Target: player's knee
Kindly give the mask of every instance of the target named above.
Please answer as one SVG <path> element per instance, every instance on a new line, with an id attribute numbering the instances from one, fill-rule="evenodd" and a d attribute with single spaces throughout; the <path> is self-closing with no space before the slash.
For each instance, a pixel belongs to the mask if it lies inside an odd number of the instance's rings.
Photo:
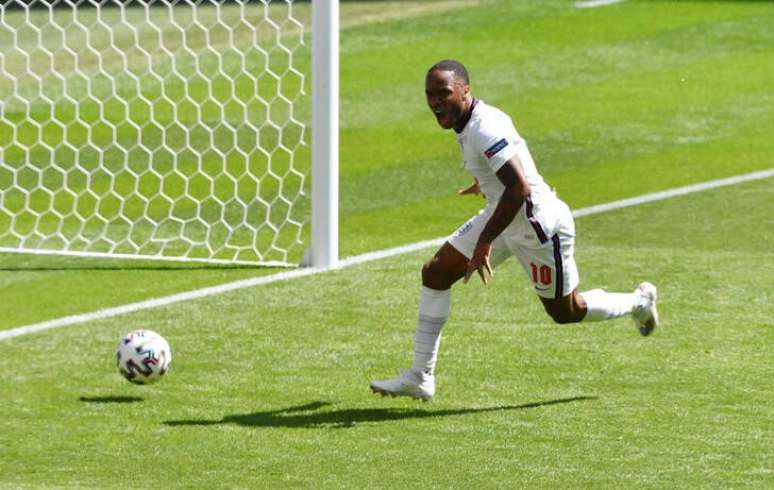
<path id="1" fill-rule="evenodd" d="M 577 322 L 571 317 L 563 313 L 556 313 L 550 312 L 549 314 L 555 323 L 560 324 L 571 324 Z"/>
<path id="2" fill-rule="evenodd" d="M 565 308 L 557 307 L 549 308 L 548 307 L 547 312 L 554 322 L 558 324 L 567 324 L 576 323 L 581 321 L 582 317 L 580 317 L 572 311 Z"/>
<path id="3" fill-rule="evenodd" d="M 423 283 L 433 280 L 437 275 L 433 268 L 433 261 L 431 260 L 424 264 L 421 271 Z"/>
<path id="4" fill-rule="evenodd" d="M 456 279 L 435 260 L 430 260 L 422 266 L 422 284 L 427 287 L 439 290 L 444 290 L 449 288 L 452 286 Z"/>
<path id="5" fill-rule="evenodd" d="M 442 274 L 441 275 L 435 266 L 433 259 L 423 265 L 421 273 L 422 275 L 422 281 L 423 285 L 430 287 L 437 286 L 441 282 Z"/>

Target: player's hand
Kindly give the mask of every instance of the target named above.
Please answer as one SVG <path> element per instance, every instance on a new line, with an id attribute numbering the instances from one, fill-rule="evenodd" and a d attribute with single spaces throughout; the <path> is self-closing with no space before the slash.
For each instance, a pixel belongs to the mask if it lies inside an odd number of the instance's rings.
<path id="1" fill-rule="evenodd" d="M 478 180 L 474 178 L 474 183 L 467 188 L 458 190 L 458 195 L 481 195 L 481 192 Z"/>
<path id="2" fill-rule="evenodd" d="M 468 263 L 467 269 L 464 276 L 463 282 L 467 283 L 474 272 L 478 272 L 483 284 L 487 285 L 493 274 L 490 262 L 490 258 L 492 246 L 491 243 L 481 243 L 481 242 L 476 245 L 473 255 Z"/>

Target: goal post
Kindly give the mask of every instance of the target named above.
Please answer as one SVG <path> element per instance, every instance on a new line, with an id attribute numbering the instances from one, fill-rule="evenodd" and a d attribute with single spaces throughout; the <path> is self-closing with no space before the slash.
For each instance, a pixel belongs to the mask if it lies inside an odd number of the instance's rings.
<path id="1" fill-rule="evenodd" d="M 282 0 L 3 0 L 0 4 L 0 252 L 10 252 L 241 264 L 335 266 L 337 260 L 338 140 L 338 0 L 316 0 L 311 3 Z M 312 24 L 311 43 L 307 43 L 308 24 Z"/>
<path id="2" fill-rule="evenodd" d="M 312 3 L 312 143 L 312 238 L 311 265 L 323 268 L 335 267 L 338 259 L 338 122 L 339 67 L 338 58 L 339 47 L 338 0 L 317 0 Z"/>

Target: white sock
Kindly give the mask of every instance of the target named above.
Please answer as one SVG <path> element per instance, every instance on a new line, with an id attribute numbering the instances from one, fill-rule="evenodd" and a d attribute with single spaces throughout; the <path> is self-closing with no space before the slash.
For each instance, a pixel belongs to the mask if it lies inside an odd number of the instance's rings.
<path id="1" fill-rule="evenodd" d="M 441 291 L 428 288 L 423 286 L 421 292 L 419 309 L 414 344 L 414 358 L 412 370 L 418 373 L 423 373 L 433 374 L 435 367 L 441 339 L 441 331 L 449 316 L 450 307 L 451 289 Z"/>
<path id="2" fill-rule="evenodd" d="M 580 293 L 587 305 L 587 312 L 582 321 L 598 321 L 621 317 L 630 314 L 637 304 L 638 296 L 634 293 L 610 293 L 600 289 L 594 289 L 592 290 Z"/>

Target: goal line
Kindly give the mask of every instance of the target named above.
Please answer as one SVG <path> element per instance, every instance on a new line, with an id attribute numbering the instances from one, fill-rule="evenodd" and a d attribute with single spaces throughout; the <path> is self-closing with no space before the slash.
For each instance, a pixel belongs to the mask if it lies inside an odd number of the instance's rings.
<path id="1" fill-rule="evenodd" d="M 309 276 L 413 252 L 442 244 L 446 237 L 440 237 L 411 244 L 363 254 L 342 259 L 335 268 L 328 269 L 318 268 L 309 268 L 286 271 L 266 276 L 251 278 L 128 304 L 65 317 L 0 331 L 0 341 L 32 333 L 74 325 L 101 319 L 221 294 L 241 289 Z M 774 167 L 761 171 L 685 186 L 579 209 L 572 214 L 577 218 L 610 211 L 732 185 L 774 177 Z"/>

